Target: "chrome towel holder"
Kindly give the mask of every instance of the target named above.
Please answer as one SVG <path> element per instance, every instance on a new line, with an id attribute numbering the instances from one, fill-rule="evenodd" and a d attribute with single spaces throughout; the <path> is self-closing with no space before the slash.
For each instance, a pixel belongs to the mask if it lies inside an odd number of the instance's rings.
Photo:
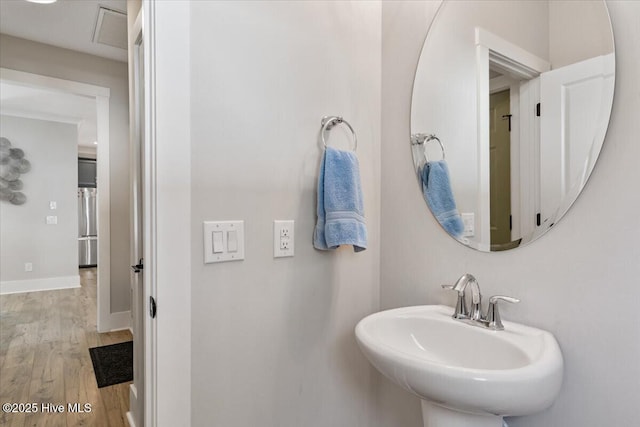
<path id="1" fill-rule="evenodd" d="M 335 126 L 339 124 L 344 124 L 349 128 L 352 133 L 353 137 L 353 151 L 356 151 L 357 147 L 357 138 L 356 133 L 353 128 L 343 117 L 337 116 L 324 116 L 321 121 L 321 138 L 325 149 L 327 147 L 327 143 L 325 139 L 325 131 L 329 131 Z"/>
<path id="2" fill-rule="evenodd" d="M 445 160 L 445 149 L 443 144 L 438 137 L 434 134 L 417 133 L 419 134 L 411 134 L 411 145 L 424 145 L 425 149 L 424 154 L 426 160 L 429 161 L 426 154 L 426 143 L 433 140 L 437 141 L 442 151 L 442 160 Z"/>

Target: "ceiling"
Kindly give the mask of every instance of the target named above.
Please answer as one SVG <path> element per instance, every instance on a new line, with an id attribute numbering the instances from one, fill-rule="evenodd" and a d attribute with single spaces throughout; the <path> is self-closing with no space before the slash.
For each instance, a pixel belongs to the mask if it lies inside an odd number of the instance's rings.
<path id="1" fill-rule="evenodd" d="M 93 41 L 96 24 L 99 20 L 99 6 L 121 12 L 126 13 L 126 0 L 60 0 L 52 4 L 41 4 L 31 3 L 24 0 L 0 0 L 0 32 L 9 35 L 86 53 L 123 62 L 127 61 L 127 49 L 122 49 L 99 43 Z M 123 35 L 126 40 L 126 24 Z M 115 27 L 119 31 L 123 27 Z"/>

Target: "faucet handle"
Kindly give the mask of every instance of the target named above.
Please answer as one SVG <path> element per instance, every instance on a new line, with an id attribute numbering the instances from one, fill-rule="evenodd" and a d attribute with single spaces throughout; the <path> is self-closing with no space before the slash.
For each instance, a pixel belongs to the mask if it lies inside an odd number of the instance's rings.
<path id="1" fill-rule="evenodd" d="M 460 291 L 456 289 L 454 289 L 454 285 L 443 284 L 442 287 L 444 289 L 456 291 L 458 293 L 457 297 L 457 301 L 454 313 L 452 317 L 455 319 L 469 319 L 469 312 L 466 305 L 465 296 L 464 290 Z"/>
<path id="2" fill-rule="evenodd" d="M 500 300 L 505 301 L 511 303 L 519 303 L 520 299 L 512 297 L 501 295 L 497 295 L 490 297 L 489 302 L 494 304 L 496 303 Z"/>
<path id="3" fill-rule="evenodd" d="M 489 305 L 487 311 L 486 321 L 489 328 L 493 330 L 504 330 L 504 326 L 502 323 L 498 307 L 498 301 L 505 301 L 511 303 L 518 303 L 521 301 L 517 298 L 501 295 L 496 295 L 489 298 Z"/>

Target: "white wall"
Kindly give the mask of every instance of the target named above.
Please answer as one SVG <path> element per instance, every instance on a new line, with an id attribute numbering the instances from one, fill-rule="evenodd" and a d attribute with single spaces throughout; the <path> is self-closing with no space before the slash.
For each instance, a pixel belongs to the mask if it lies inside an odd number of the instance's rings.
<path id="1" fill-rule="evenodd" d="M 375 426 L 375 386 L 377 376 L 358 348 L 353 334 L 356 322 L 379 307 L 380 39 L 380 2 L 337 1 L 313 2 L 191 2 L 192 220 L 192 426 Z M 319 252 L 312 247 L 316 199 L 316 179 L 322 152 L 317 140 L 322 115 L 342 114 L 359 133 L 358 147 L 370 248 L 355 255 L 350 246 L 334 252 Z M 246 260 L 237 262 L 203 265 L 202 224 L 203 220 L 245 220 Z M 273 223 L 275 219 L 295 219 L 295 258 L 273 259 Z M 333 145 L 346 147 L 348 134 L 338 127 L 331 134 Z"/>
<path id="2" fill-rule="evenodd" d="M 616 43 L 616 88 L 611 121 L 598 163 L 583 193 L 572 208 L 550 233 L 528 246 L 501 253 L 481 253 L 458 244 L 441 229 L 425 205 L 416 182 L 407 140 L 413 75 L 427 29 L 437 7 L 434 2 L 383 2 L 382 110 L 383 118 L 382 135 L 381 238 L 384 243 L 381 252 L 381 308 L 438 303 L 454 305 L 453 296 L 440 289 L 440 283 L 451 283 L 467 271 L 477 276 L 485 295 L 501 293 L 522 298 L 521 304 L 504 307 L 503 317 L 549 330 L 558 338 L 565 360 L 565 373 L 563 387 L 555 404 L 543 414 L 509 420 L 510 427 L 637 425 L 637 404 L 640 398 L 640 330 L 637 313 L 640 302 L 640 248 L 636 243 L 640 238 L 640 228 L 635 220 L 640 209 L 640 171 L 637 167 L 640 147 L 636 142 L 640 133 L 639 111 L 640 37 L 640 2 L 608 2 Z M 421 427 L 419 400 L 381 378 L 378 401 L 381 413 L 380 426 Z"/>
<path id="3" fill-rule="evenodd" d="M 3 283 L 17 281 L 21 282 L 12 284 L 11 291 L 17 291 L 22 285 L 31 290 L 35 289 L 33 280 L 48 279 L 52 287 L 62 286 L 66 281 L 67 287 L 78 286 L 77 197 L 77 126 L 47 121 L 14 117 L 2 115 L 0 119 L 0 134 L 11 141 L 12 147 L 24 150 L 26 159 L 31 163 L 31 170 L 19 177 L 25 186 L 21 191 L 27 199 L 24 205 L 14 205 L 4 201 L 0 202 L 0 279 Z M 46 225 L 45 216 L 57 216 L 58 225 Z M 25 262 L 33 263 L 33 271 L 25 272 Z M 57 201 L 57 210 L 50 210 L 49 201 Z M 67 278 L 59 284 L 57 278 Z"/>
<path id="4" fill-rule="evenodd" d="M 127 311 L 130 307 L 129 218 L 129 145 L 127 64 L 52 46 L 17 38 L 2 34 L 0 38 L 0 67 L 106 87 L 110 89 L 109 107 L 110 113 L 110 124 L 109 128 L 110 142 L 109 151 L 110 155 L 111 247 L 111 300 L 110 305 L 112 313 Z"/>

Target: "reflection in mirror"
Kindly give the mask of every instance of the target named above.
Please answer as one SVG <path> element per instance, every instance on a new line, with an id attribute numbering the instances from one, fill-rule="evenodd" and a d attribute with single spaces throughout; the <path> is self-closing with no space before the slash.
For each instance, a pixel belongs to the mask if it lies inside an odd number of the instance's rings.
<path id="1" fill-rule="evenodd" d="M 613 100 L 615 65 L 613 36 L 605 1 L 556 0 L 544 1 L 489 1 L 444 1 L 425 39 L 414 82 L 411 117 L 411 146 L 415 168 L 425 201 L 444 229 L 461 243 L 482 251 L 500 251 L 527 244 L 549 230 L 566 212 L 581 192 L 595 164 L 604 139 Z"/>

